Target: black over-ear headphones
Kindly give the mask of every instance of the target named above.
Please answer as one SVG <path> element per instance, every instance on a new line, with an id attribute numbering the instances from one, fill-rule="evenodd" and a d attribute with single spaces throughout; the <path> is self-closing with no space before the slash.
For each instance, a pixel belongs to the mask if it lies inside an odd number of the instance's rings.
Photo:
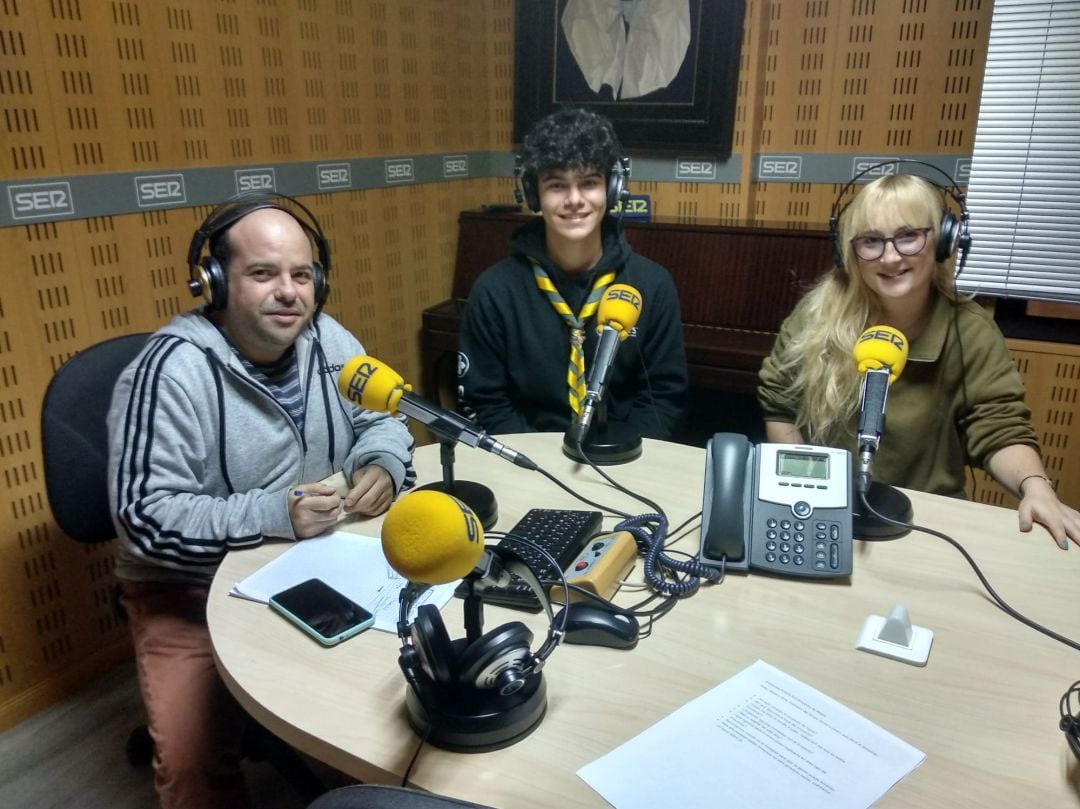
<path id="1" fill-rule="evenodd" d="M 512 744 L 535 728 L 546 710 L 546 692 L 541 673 L 544 663 L 561 641 L 567 619 L 555 620 L 547 592 L 527 563 L 506 547 L 487 547 L 482 562 L 489 570 L 475 579 L 472 573 L 465 581 L 475 588 L 466 599 L 466 622 L 469 626 L 471 606 L 476 637 L 451 640 L 438 608 L 430 603 L 419 606 L 411 625 L 406 619 L 425 587 L 410 585 L 402 590 L 399 606 L 398 634 L 402 644 L 398 662 L 409 685 L 406 702 L 412 724 L 431 743 L 451 750 L 470 751 L 492 750 Z M 529 586 L 547 614 L 549 628 L 545 640 L 536 651 L 532 651 L 533 631 L 521 621 L 512 621 L 480 634 L 480 595 L 486 583 L 508 583 L 510 574 L 516 575 Z"/>
<path id="2" fill-rule="evenodd" d="M 250 213 L 262 209 L 277 209 L 289 214 L 299 225 L 315 246 L 317 258 L 312 267 L 312 279 L 316 308 L 321 309 L 329 294 L 330 251 L 328 243 L 318 222 L 310 210 L 296 199 L 285 195 L 260 193 L 248 193 L 235 196 L 213 209 L 194 234 L 188 252 L 189 278 L 188 287 L 194 297 L 202 296 L 212 310 L 224 310 L 228 300 L 228 272 L 213 255 L 202 255 L 206 245 Z M 285 203 L 290 204 L 301 212 L 302 216 Z"/>
<path id="3" fill-rule="evenodd" d="M 1072 684 L 1062 697 L 1060 703 L 1060 711 L 1061 717 L 1059 727 L 1065 733 L 1067 741 L 1074 754 L 1080 760 L 1080 679 Z M 1072 700 L 1074 694 L 1078 700 L 1076 708 L 1073 707 Z"/>
<path id="4" fill-rule="evenodd" d="M 606 210 L 610 211 L 619 203 L 625 201 L 629 196 L 628 184 L 631 174 L 631 166 L 630 159 L 624 155 L 619 157 L 607 172 L 606 179 Z M 514 168 L 515 190 L 515 199 L 519 204 L 525 203 L 532 212 L 540 212 L 539 178 L 534 173 L 525 169 L 522 157 L 519 153 L 515 158 Z"/>
<path id="5" fill-rule="evenodd" d="M 556 626 L 547 593 L 529 566 L 507 548 L 490 547 L 486 550 L 498 558 L 504 570 L 517 575 L 528 584 L 546 611 L 549 621 L 549 630 L 546 640 L 535 653 L 530 648 L 534 633 L 523 623 L 519 621 L 506 623 L 472 640 L 460 639 L 451 641 L 438 608 L 430 604 L 420 606 L 407 634 L 398 632 L 403 644 L 401 665 L 408 679 L 412 669 L 420 668 L 436 685 L 483 689 L 496 689 L 500 695 L 506 696 L 520 690 L 528 678 L 542 669 L 544 662 L 561 640 L 561 633 Z"/>
<path id="6" fill-rule="evenodd" d="M 915 175 L 928 182 L 953 199 L 960 211 L 959 218 L 945 207 L 939 230 L 939 237 L 935 247 L 935 260 L 940 263 L 945 261 L 959 249 L 961 253 L 956 267 L 962 268 L 972 244 L 968 226 L 969 218 L 964 196 L 949 173 L 930 163 L 906 158 L 897 158 L 871 165 L 858 173 L 842 187 L 832 208 L 829 220 L 829 228 L 833 252 L 833 262 L 836 269 L 844 270 L 845 247 L 840 244 L 839 219 L 849 205 L 841 203 L 846 193 L 865 175 L 882 167 L 891 165 L 912 164 L 928 167 L 948 180 L 949 185 L 944 187 L 920 175 Z"/>

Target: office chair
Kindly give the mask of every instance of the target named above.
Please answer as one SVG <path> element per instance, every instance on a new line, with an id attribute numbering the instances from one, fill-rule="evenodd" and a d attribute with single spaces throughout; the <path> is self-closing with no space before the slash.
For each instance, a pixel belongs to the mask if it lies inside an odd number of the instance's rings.
<path id="1" fill-rule="evenodd" d="M 42 404 L 41 430 L 46 494 L 56 522 L 65 534 L 82 543 L 100 543 L 116 538 L 108 500 L 107 477 L 109 448 L 106 419 L 114 387 L 121 372 L 134 359 L 150 337 L 150 333 L 138 333 L 105 340 L 77 353 L 58 369 L 47 387 Z M 244 756 L 254 761 L 267 760 L 306 802 L 325 792 L 325 787 L 311 772 L 296 752 L 251 719 L 244 740 Z M 126 747 L 127 760 L 135 767 L 149 764 L 153 755 L 153 741 L 145 724 L 131 731 Z M 126 618 L 117 599 L 116 608 L 122 619 Z"/>
<path id="2" fill-rule="evenodd" d="M 338 788 L 326 793 L 308 805 L 307 809 L 454 809 L 493 809 L 492 807 L 404 787 L 367 784 L 362 784 Z"/>
<path id="3" fill-rule="evenodd" d="M 106 418 L 114 386 L 121 372 L 136 356 L 146 343 L 149 333 L 138 333 L 110 339 L 88 347 L 70 358 L 56 373 L 46 389 L 42 405 L 41 428 L 46 494 L 56 522 L 66 535 L 81 543 L 99 543 L 114 539 L 116 535 L 110 512 L 107 489 L 108 437 Z M 153 746 L 146 726 L 142 725 L 132 730 L 127 745 L 127 756 L 132 765 L 141 766 L 151 761 Z M 123 611 L 117 600 L 115 606 L 122 619 Z"/>
<path id="4" fill-rule="evenodd" d="M 115 384 L 122 370 L 134 359 L 149 337 L 147 332 L 110 339 L 91 346 L 73 356 L 57 371 L 46 390 L 42 407 L 42 441 L 46 493 L 56 522 L 64 533 L 79 542 L 96 543 L 113 539 L 116 535 L 110 513 L 107 490 L 108 440 L 106 417 Z"/>

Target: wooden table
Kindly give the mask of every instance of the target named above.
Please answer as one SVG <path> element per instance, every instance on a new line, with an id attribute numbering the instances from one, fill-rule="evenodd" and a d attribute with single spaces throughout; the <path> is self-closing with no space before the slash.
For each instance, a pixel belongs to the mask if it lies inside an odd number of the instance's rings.
<path id="1" fill-rule="evenodd" d="M 579 769 L 760 658 L 823 692 L 925 752 L 927 760 L 879 801 L 880 807 L 1080 807 L 1080 768 L 1058 727 L 1058 699 L 1080 674 L 1080 654 L 1014 620 L 994 605 L 959 552 L 937 537 L 915 533 L 894 542 L 857 543 L 851 580 L 824 583 L 736 573 L 678 604 L 633 651 L 564 645 L 556 649 L 547 666 L 548 714 L 533 734 L 509 748 L 488 753 L 454 754 L 425 745 L 409 778 L 418 787 L 508 809 L 529 806 L 600 807 L 608 805 L 575 774 Z M 207 612 L 219 667 L 230 689 L 253 716 L 296 747 L 365 782 L 399 783 L 419 741 L 406 722 L 397 636 L 372 630 L 333 649 L 321 648 L 262 605 L 227 596 L 230 587 L 290 546 L 279 542 L 228 554 L 213 583 Z M 1080 638 L 1080 548 L 1062 553 L 1038 526 L 1032 534 L 1019 533 L 1015 511 L 909 491 L 917 522 L 945 532 L 966 546 L 1000 595 L 1019 612 L 1074 639 Z M 619 482 L 661 503 L 675 526 L 701 509 L 704 451 L 698 448 L 647 440 L 640 460 L 607 469 Z M 545 478 L 481 451 L 459 448 L 456 476 L 489 484 L 500 502 L 499 529 L 508 529 L 530 507 L 586 508 Z M 897 602 L 907 606 L 913 623 L 936 632 L 927 667 L 921 668 L 855 650 L 856 638 L 867 614 L 887 615 Z M 503 440 L 594 501 L 636 514 L 648 510 L 560 453 L 560 435 L 505 436 Z M 416 461 L 420 483 L 441 479 L 437 444 L 418 449 Z M 453 600 L 443 612 L 452 637 L 464 636 L 459 600 Z M 488 607 L 485 628 L 523 618 L 521 613 Z M 347 523 L 349 529 L 378 537 L 381 520 Z M 540 640 L 545 629 L 541 616 L 526 616 Z M 693 553 L 698 542 L 696 529 L 678 547 Z M 616 600 L 630 604 L 640 595 L 626 592 Z M 629 580 L 641 582 L 640 560 Z"/>

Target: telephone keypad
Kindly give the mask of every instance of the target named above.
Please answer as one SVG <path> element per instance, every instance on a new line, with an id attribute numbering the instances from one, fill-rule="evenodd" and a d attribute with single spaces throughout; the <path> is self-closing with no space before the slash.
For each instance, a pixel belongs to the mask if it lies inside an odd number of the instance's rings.
<path id="1" fill-rule="evenodd" d="M 762 558 L 768 564 L 778 568 L 801 568 L 808 567 L 823 574 L 835 574 L 843 566 L 840 542 L 843 532 L 841 523 L 831 520 L 813 520 L 808 523 L 771 516 L 762 519 L 761 527 L 765 529 Z"/>

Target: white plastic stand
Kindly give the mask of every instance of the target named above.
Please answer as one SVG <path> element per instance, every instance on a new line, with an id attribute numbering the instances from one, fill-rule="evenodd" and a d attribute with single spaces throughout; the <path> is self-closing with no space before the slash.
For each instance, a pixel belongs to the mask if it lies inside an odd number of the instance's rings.
<path id="1" fill-rule="evenodd" d="M 901 604 L 895 604 L 888 618 L 876 615 L 869 615 L 862 626 L 856 646 L 857 649 L 902 661 L 913 665 L 922 666 L 926 665 L 933 638 L 933 630 L 912 625 L 906 607 Z"/>

